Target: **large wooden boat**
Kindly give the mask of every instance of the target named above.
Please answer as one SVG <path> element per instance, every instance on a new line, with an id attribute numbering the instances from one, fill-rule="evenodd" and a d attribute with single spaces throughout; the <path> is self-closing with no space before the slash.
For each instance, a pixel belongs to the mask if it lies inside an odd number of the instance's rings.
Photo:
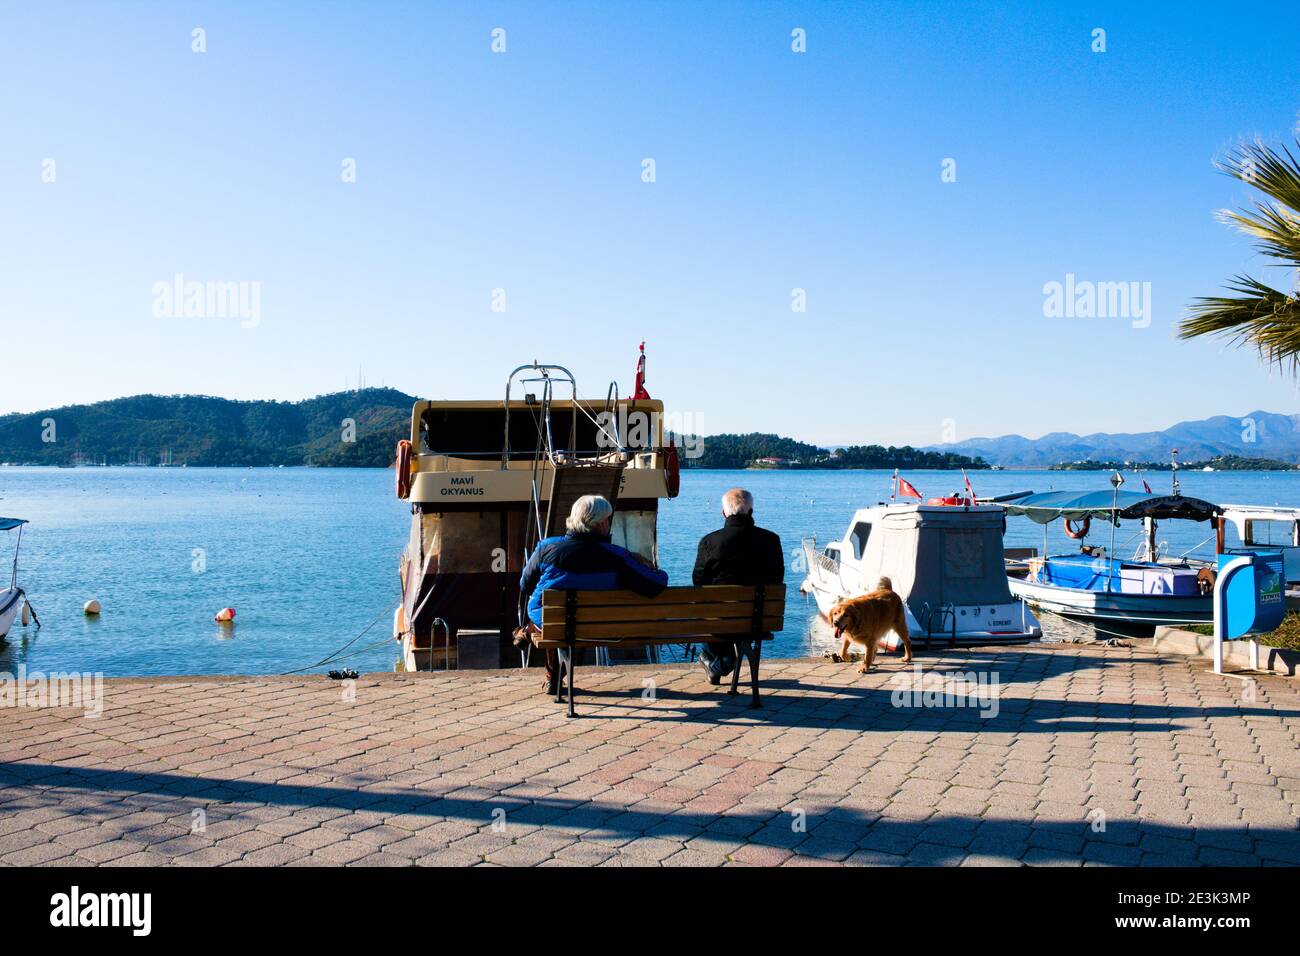
<path id="1" fill-rule="evenodd" d="M 400 669 L 413 670 L 444 667 L 495 668 L 520 663 L 510 636 L 521 620 L 519 576 L 529 553 L 540 539 L 562 532 L 571 503 L 583 494 L 602 494 L 616 505 L 611 539 L 657 566 L 659 502 L 678 494 L 678 449 L 664 439 L 663 404 L 644 391 L 644 345 L 632 397 L 622 397 L 612 382 L 601 401 L 581 398 L 572 374 L 560 365 L 536 363 L 515 368 L 507 378 L 503 399 L 418 402 L 413 406 L 410 437 L 397 446 L 397 494 L 411 506 L 410 538 L 399 563 L 402 597 L 394 616 L 394 636 L 402 646 Z"/>

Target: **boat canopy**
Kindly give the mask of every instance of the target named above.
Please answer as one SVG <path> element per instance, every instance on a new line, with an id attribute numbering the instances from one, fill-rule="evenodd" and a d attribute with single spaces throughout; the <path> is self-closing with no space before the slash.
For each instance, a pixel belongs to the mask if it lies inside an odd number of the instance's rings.
<path id="1" fill-rule="evenodd" d="M 1222 512 L 1221 507 L 1205 500 L 1179 495 L 1162 495 L 1120 490 L 1083 493 L 1064 491 L 1034 494 L 1002 505 L 1009 514 L 1025 516 L 1040 524 L 1047 524 L 1059 518 L 1078 520 L 1093 516 L 1103 519 L 1182 519 L 1206 522 Z"/>
<path id="2" fill-rule="evenodd" d="M 29 522 L 23 519 L 0 517 L 0 531 L 5 531 L 14 529 Z"/>

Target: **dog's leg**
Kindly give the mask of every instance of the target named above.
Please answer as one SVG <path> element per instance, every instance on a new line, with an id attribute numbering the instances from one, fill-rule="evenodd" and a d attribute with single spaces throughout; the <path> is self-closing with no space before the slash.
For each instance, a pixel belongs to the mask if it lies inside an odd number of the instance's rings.
<path id="1" fill-rule="evenodd" d="M 851 640 L 849 636 L 845 635 L 842 641 L 839 653 L 839 660 L 846 663 L 850 661 Z"/>
<path id="2" fill-rule="evenodd" d="M 895 631 L 902 640 L 904 647 L 904 653 L 903 664 L 910 663 L 912 659 L 912 648 L 906 620 L 906 614 L 900 602 L 894 626 Z"/>
<path id="3" fill-rule="evenodd" d="M 859 673 L 867 674 L 873 666 L 878 646 L 876 640 L 869 640 L 864 647 L 864 658 Z"/>

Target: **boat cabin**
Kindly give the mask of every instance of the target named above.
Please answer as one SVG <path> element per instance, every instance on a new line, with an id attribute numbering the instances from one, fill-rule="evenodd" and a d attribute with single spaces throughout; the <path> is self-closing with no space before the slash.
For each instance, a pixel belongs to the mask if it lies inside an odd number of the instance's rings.
<path id="1" fill-rule="evenodd" d="M 1224 505 L 1222 517 L 1223 525 L 1233 529 L 1237 538 L 1237 544 L 1231 544 L 1221 530 L 1219 553 L 1256 553 L 1262 551 L 1282 552 L 1284 559 L 1285 578 L 1289 586 L 1300 583 L 1300 508 L 1233 505 Z"/>

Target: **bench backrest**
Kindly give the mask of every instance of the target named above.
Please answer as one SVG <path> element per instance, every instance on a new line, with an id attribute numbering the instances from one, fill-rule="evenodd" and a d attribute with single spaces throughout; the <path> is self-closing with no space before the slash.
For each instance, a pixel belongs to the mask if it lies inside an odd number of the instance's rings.
<path id="1" fill-rule="evenodd" d="M 696 587 L 669 587 L 652 599 L 627 591 L 582 591 L 546 590 L 542 596 L 542 646 L 565 644 L 571 631 L 576 643 L 597 644 L 636 643 L 638 639 L 666 643 L 675 637 L 683 642 L 702 636 L 775 632 L 784 628 L 785 584 L 760 586 L 716 585 Z"/>

